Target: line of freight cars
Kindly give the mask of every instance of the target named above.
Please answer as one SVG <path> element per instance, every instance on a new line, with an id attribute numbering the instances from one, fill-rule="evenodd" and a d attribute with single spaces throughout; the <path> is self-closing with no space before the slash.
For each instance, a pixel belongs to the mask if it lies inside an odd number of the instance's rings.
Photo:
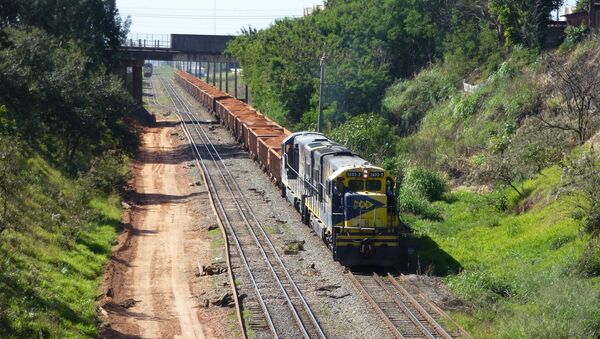
<path id="1" fill-rule="evenodd" d="M 347 266 L 369 265 L 388 266 L 396 265 L 400 256 L 400 225 L 396 209 L 393 178 L 384 169 L 374 166 L 342 146 L 325 138 L 322 134 L 310 132 L 292 133 L 243 102 L 183 71 L 176 71 L 175 80 L 204 107 L 218 118 L 221 122 L 270 176 L 282 191 L 282 196 L 286 197 L 301 214 L 303 222 L 311 227 L 315 232 L 332 250 L 334 259 Z"/>

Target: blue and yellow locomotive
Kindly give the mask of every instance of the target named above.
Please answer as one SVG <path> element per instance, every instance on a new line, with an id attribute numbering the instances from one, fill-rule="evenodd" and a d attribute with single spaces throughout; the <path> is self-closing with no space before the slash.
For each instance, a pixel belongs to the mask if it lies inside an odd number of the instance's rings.
<path id="1" fill-rule="evenodd" d="M 335 260 L 346 266 L 368 265 L 393 266 L 398 262 L 400 255 L 400 223 L 397 215 L 394 188 L 395 182 L 384 169 L 374 166 L 346 148 L 328 139 L 320 133 L 308 132 L 299 132 L 291 135 L 282 142 L 282 193 L 301 213 L 303 222 L 311 227 L 331 248 Z"/>

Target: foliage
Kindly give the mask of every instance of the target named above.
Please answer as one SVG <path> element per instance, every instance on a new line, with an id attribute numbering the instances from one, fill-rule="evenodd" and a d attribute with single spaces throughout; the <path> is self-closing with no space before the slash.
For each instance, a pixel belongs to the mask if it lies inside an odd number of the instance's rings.
<path id="1" fill-rule="evenodd" d="M 590 30 L 588 26 L 583 25 L 578 27 L 576 26 L 569 26 L 565 29 L 566 39 L 566 43 L 572 44 L 577 43 L 578 43 L 584 40 L 588 34 L 589 34 Z"/>
<path id="2" fill-rule="evenodd" d="M 452 312 L 474 337 L 597 337 L 599 327 L 598 282 L 571 274 L 573 263 L 578 261 L 582 250 L 587 247 L 586 241 L 578 236 L 577 223 L 570 216 L 568 196 L 556 196 L 556 190 L 561 181 L 561 171 L 557 166 L 543 170 L 541 174 L 523 183 L 523 189 L 530 192 L 527 213 L 515 214 L 512 207 L 505 210 L 496 206 L 497 196 L 515 196 L 509 189 L 487 193 L 477 193 L 462 190 L 452 193 L 452 199 L 433 203 L 444 218 L 437 220 L 405 217 L 417 233 L 429 235 L 444 252 L 463 266 L 462 273 L 447 276 L 444 280 L 451 289 L 470 306 L 467 313 Z M 419 252 L 420 258 L 427 257 L 428 253 Z M 443 271 L 443 267 L 438 267 L 437 271 Z"/>
<path id="3" fill-rule="evenodd" d="M 23 162 L 24 166 L 20 169 L 22 178 L 17 187 L 18 194 L 8 201 L 8 207 L 13 216 L 0 237 L 0 300 L 0 336 L 4 338 L 35 337 L 94 337 L 98 335 L 95 299 L 98 293 L 99 279 L 119 228 L 120 208 L 117 197 L 98 194 L 72 179 L 67 178 L 37 156 L 27 159 L 17 154 L 13 159 L 14 162 Z"/>
<path id="4" fill-rule="evenodd" d="M 562 0 L 489 0 L 489 7 L 490 15 L 496 20 L 498 29 L 502 30 L 504 41 L 506 45 L 515 45 L 522 44 L 529 47 L 536 48 L 542 47 L 547 27 L 551 19 L 550 13 L 560 7 L 564 1 Z"/>
<path id="5" fill-rule="evenodd" d="M 22 173 L 24 164 L 20 155 L 20 150 L 18 145 L 14 141 L 10 141 L 7 134 L 0 133 L 0 234 L 10 226 L 15 221 L 16 215 L 9 205 L 10 202 L 21 198 L 22 193 L 20 187 L 23 180 Z"/>
<path id="6" fill-rule="evenodd" d="M 448 25 L 449 5 L 446 1 L 402 0 L 389 0 L 379 1 L 351 0 L 347 1 L 328 1 L 324 10 L 302 18 L 280 20 L 268 29 L 257 31 L 252 29 L 244 30 L 244 34 L 230 43 L 228 51 L 237 57 L 244 69 L 244 77 L 252 89 L 255 104 L 261 109 L 280 121 L 294 124 L 302 120 L 304 113 L 317 111 L 319 85 L 319 61 L 324 49 L 327 55 L 325 102 L 333 126 L 344 121 L 347 112 L 350 116 L 363 113 L 379 111 L 381 98 L 386 88 L 394 78 L 410 76 L 426 64 L 440 56 L 445 29 Z"/>
<path id="7" fill-rule="evenodd" d="M 373 114 L 365 114 L 353 117 L 344 124 L 330 132 L 329 137 L 339 143 L 347 147 L 354 152 L 363 156 L 374 163 L 380 163 L 385 159 L 392 156 L 395 149 L 395 145 L 397 138 L 393 130 L 386 120 L 380 116 Z"/>
<path id="8" fill-rule="evenodd" d="M 575 12 L 579 12 L 584 10 L 588 10 L 589 8 L 589 0 L 578 0 L 576 5 Z"/>
<path id="9" fill-rule="evenodd" d="M 107 75 L 114 53 L 126 31 L 127 22 L 121 22 L 114 0 L 20 1 L 0 1 L 0 257 L 0 336 L 8 338 L 29 337 L 97 337 L 97 315 L 95 305 L 99 280 L 119 226 L 120 214 L 117 193 L 123 193 L 123 183 L 127 180 L 126 155 L 135 151 L 137 144 L 136 132 L 130 126 L 134 105 L 116 77 Z"/>
<path id="10" fill-rule="evenodd" d="M 577 141 L 581 145 L 588 139 L 600 124 L 600 117 L 598 113 L 600 109 L 600 79 L 598 75 L 600 71 L 598 55 L 589 55 L 591 60 L 583 56 L 567 63 L 559 56 L 550 56 L 545 60 L 550 82 L 547 87 L 547 91 L 551 99 L 555 98 L 559 100 L 557 105 L 548 105 L 548 109 L 544 110 L 538 116 L 541 121 L 550 128 L 571 132 L 577 136 Z M 584 59 L 586 63 L 585 68 L 580 65 Z M 596 42 L 595 46 L 600 46 L 600 42 Z"/>
<path id="11" fill-rule="evenodd" d="M 3 49 L 0 49 L 0 102 L 4 103 L 8 109 L 7 119 L 16 126 L 16 134 L 30 146 L 43 150 L 49 158 L 67 165 L 70 171 L 85 170 L 93 156 L 99 155 L 110 149 L 122 149 L 126 152 L 131 152 L 136 148 L 135 134 L 126 123 L 134 109 L 132 98 L 121 88 L 121 83 L 116 77 L 104 75 L 102 71 L 88 69 L 88 60 L 81 49 L 72 42 L 66 44 L 51 37 L 39 29 L 23 30 L 10 28 L 3 31 L 6 35 Z"/>
<path id="12" fill-rule="evenodd" d="M 485 73 L 493 73 L 502 59 L 502 47 L 498 41 L 497 32 L 491 27 L 488 18 L 489 14 L 486 7 L 480 5 L 476 2 L 468 6 L 460 6 L 453 13 L 451 26 L 452 34 L 448 34 L 444 43 L 444 59 L 445 67 L 449 74 L 464 75 L 468 74 L 481 67 Z"/>
<path id="13" fill-rule="evenodd" d="M 401 134 L 407 134 L 414 133 L 418 128 L 421 120 L 427 112 L 440 103 L 448 99 L 456 90 L 454 85 L 455 79 L 451 78 L 442 68 L 434 68 L 423 71 L 412 80 L 402 80 L 388 88 L 383 103 L 384 111 L 395 123 L 398 127 Z"/>
<path id="14" fill-rule="evenodd" d="M 526 179 L 533 177 L 544 169 L 560 160 L 565 149 L 558 136 L 564 137 L 564 135 L 554 133 L 532 119 L 528 119 L 517 131 L 515 124 L 506 124 L 489 139 L 488 151 L 484 153 L 484 160 L 474 168 L 472 175 L 479 182 L 510 186 L 521 198 L 526 192 L 517 186 Z"/>
<path id="15" fill-rule="evenodd" d="M 445 180 L 440 174 L 423 168 L 415 167 L 407 167 L 404 171 L 400 185 L 400 190 L 398 199 L 398 203 L 401 211 L 408 212 L 433 220 L 439 220 L 441 216 L 438 210 L 431 205 L 430 202 L 442 199 L 443 194 L 449 189 Z"/>
<path id="16" fill-rule="evenodd" d="M 82 1 L 78 0 L 44 1 L 12 0 L 0 2 L 0 29 L 13 25 L 21 28 L 36 27 L 63 41 L 76 41 L 78 45 L 82 47 L 85 55 L 91 58 L 96 66 L 103 62 L 109 64 L 115 63 L 114 54 L 120 45 L 121 41 L 125 39 L 130 23 L 130 19 L 122 20 L 117 8 L 115 0 L 90 0 Z"/>
<path id="17" fill-rule="evenodd" d="M 582 253 L 580 258 L 576 261 L 575 266 L 576 271 L 583 277 L 600 277 L 600 238 L 597 237 L 590 239 L 587 245 L 584 249 Z"/>
<path id="18" fill-rule="evenodd" d="M 563 184 L 567 191 L 576 194 L 582 199 L 578 201 L 574 217 L 583 223 L 583 230 L 594 238 L 600 236 L 600 197 L 598 193 L 600 190 L 600 160 L 595 151 L 590 151 L 576 152 L 564 160 L 563 165 Z"/>
<path id="19" fill-rule="evenodd" d="M 446 181 L 439 173 L 422 168 L 416 167 L 410 167 L 405 170 L 401 185 L 402 189 L 410 191 L 417 195 L 424 197 L 427 201 L 436 201 L 441 200 L 443 195 L 448 189 Z"/>

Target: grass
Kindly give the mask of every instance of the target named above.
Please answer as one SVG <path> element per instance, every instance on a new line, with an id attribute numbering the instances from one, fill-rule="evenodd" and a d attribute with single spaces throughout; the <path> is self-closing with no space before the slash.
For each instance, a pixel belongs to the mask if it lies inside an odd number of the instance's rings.
<path id="1" fill-rule="evenodd" d="M 529 195 L 520 199 L 509 190 L 482 194 L 464 191 L 455 192 L 446 201 L 434 203 L 442 211 L 443 221 L 434 221 L 411 217 L 407 218 L 419 235 L 430 239 L 435 246 L 418 247 L 416 253 L 431 272 L 441 274 L 452 273 L 445 277 L 446 284 L 459 296 L 474 307 L 472 312 L 452 315 L 476 337 L 596 337 L 600 332 L 600 308 L 598 301 L 600 294 L 600 278 L 581 278 L 572 270 L 588 239 L 580 234 L 579 224 L 570 217 L 575 204 L 570 197 L 557 195 L 556 187 L 560 181 L 560 168 L 552 167 L 543 171 L 539 176 L 522 184 L 524 189 Z M 498 200 L 507 197 L 506 209 L 502 207 Z"/>
<path id="2" fill-rule="evenodd" d="M 264 229 L 267 234 L 276 235 L 274 234 L 279 234 L 283 233 L 277 225 L 266 225 Z"/>
<path id="3" fill-rule="evenodd" d="M 225 243 L 220 229 L 217 228 L 212 230 L 208 231 L 208 236 L 209 234 L 211 253 L 212 251 L 213 262 L 224 262 L 224 249 Z"/>
<path id="4" fill-rule="evenodd" d="M 89 200 L 78 198 L 83 189 L 78 182 L 63 176 L 40 158 L 33 158 L 28 161 L 28 169 L 31 182 L 24 189 L 23 196 L 27 198 L 17 204 L 25 207 L 17 218 L 16 227 L 9 228 L 0 235 L 0 327 L 0 336 L 6 338 L 33 337 L 94 337 L 98 335 L 95 301 L 106 261 L 118 232 L 121 215 L 118 196 L 96 196 Z M 15 202 L 11 208 L 19 208 Z"/>

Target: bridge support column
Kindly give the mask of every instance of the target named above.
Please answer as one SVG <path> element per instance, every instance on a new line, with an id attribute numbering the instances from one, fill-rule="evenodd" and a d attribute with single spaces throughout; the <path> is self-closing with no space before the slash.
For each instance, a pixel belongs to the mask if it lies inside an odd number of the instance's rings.
<path id="1" fill-rule="evenodd" d="M 132 69 L 132 91 L 133 97 L 136 103 L 140 105 L 142 104 L 143 84 L 143 79 L 142 74 L 143 76 L 142 68 L 145 61 L 141 59 L 138 59 L 133 62 Z"/>

